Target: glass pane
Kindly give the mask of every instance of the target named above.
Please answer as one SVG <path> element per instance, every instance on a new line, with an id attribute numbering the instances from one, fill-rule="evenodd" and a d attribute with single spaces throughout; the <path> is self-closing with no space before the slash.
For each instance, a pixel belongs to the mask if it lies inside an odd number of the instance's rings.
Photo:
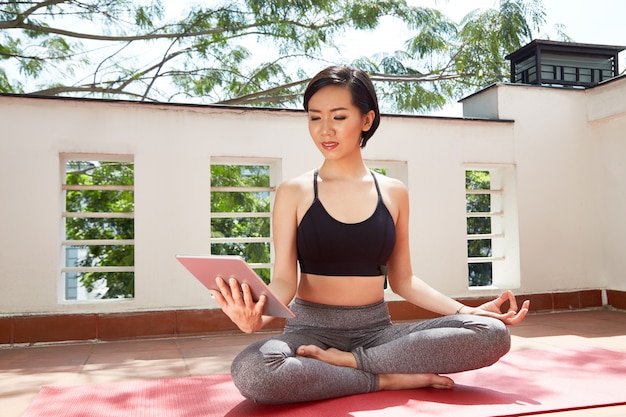
<path id="1" fill-rule="evenodd" d="M 468 278 L 469 286 L 472 287 L 483 286 L 487 286 L 492 285 L 492 262 L 486 262 L 484 263 L 476 263 L 468 264 L 469 269 Z"/>
<path id="2" fill-rule="evenodd" d="M 66 267 L 90 267 L 113 266 L 134 266 L 134 245 L 78 245 L 76 246 L 70 246 L 66 247 Z"/>
<path id="3" fill-rule="evenodd" d="M 466 211 L 469 213 L 473 213 L 478 212 L 483 213 L 487 213 L 491 211 L 491 194 L 466 194 Z"/>
<path id="4" fill-rule="evenodd" d="M 77 299 L 107 299 L 130 298 L 134 298 L 134 273 L 130 272 L 94 272 L 90 273 L 85 273 L 75 274 L 78 278 L 79 286 L 77 290 Z"/>
<path id="5" fill-rule="evenodd" d="M 466 173 L 466 189 L 471 190 L 490 190 L 490 176 L 489 171 L 485 171 L 468 170 Z"/>
<path id="6" fill-rule="evenodd" d="M 570 67 L 564 67 L 564 75 L 563 79 L 566 81 L 570 81 L 572 82 L 577 81 L 576 70 L 576 68 Z"/>
<path id="7" fill-rule="evenodd" d="M 474 258 L 481 257 L 490 257 L 492 254 L 492 243 L 491 239 L 468 239 L 468 257 Z"/>
<path id="8" fill-rule="evenodd" d="M 270 187 L 270 170 L 268 165 L 222 165 L 216 164 L 211 166 L 211 185 L 215 187 Z"/>
<path id="9" fill-rule="evenodd" d="M 247 217 L 243 217 L 239 218 L 211 218 L 211 237 L 215 238 L 226 237 L 270 237 L 270 218 L 268 217 L 253 218 Z"/>
<path id="10" fill-rule="evenodd" d="M 472 234 L 491 234 L 491 218 L 487 217 L 471 217 L 467 219 L 467 234 L 471 235 Z"/>
<path id="11" fill-rule="evenodd" d="M 78 287 L 79 289 L 78 280 L 78 274 L 74 273 L 67 273 L 65 281 L 66 286 L 65 293 L 65 300 L 78 300 Z"/>
<path id="12" fill-rule="evenodd" d="M 269 212 L 270 208 L 270 196 L 269 192 L 211 192 L 211 212 L 215 213 L 224 212 Z"/>
<path id="13" fill-rule="evenodd" d="M 66 211 L 71 212 L 102 212 L 109 213 L 113 212 L 132 213 L 134 210 L 134 192 L 122 190 L 68 190 L 66 193 Z"/>
<path id="14" fill-rule="evenodd" d="M 581 82 L 588 83 L 592 82 L 592 70 L 587 68 L 580 68 L 579 70 L 580 80 Z"/>
<path id="15" fill-rule="evenodd" d="M 270 243 L 215 243 L 211 245 L 211 254 L 216 255 L 237 255 L 243 257 L 247 262 L 254 263 L 270 263 Z"/>
<path id="16" fill-rule="evenodd" d="M 92 218 L 65 218 L 66 232 L 66 238 L 74 240 L 97 239 L 134 239 L 134 219 Z"/>
<path id="17" fill-rule="evenodd" d="M 129 162 L 86 161 L 73 160 L 66 163 L 66 183 L 72 185 L 133 185 L 134 181 L 134 164 Z"/>

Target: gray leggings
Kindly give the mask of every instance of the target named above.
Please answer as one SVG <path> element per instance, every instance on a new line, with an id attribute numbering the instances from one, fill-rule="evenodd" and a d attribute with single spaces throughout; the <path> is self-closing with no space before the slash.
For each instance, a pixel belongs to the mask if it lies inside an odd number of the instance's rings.
<path id="1" fill-rule="evenodd" d="M 234 359 L 231 369 L 233 381 L 244 397 L 260 403 L 277 404 L 319 400 L 370 392 L 378 390 L 378 374 L 399 373 L 453 373 L 485 367 L 494 363 L 510 349 L 510 336 L 507 327 L 499 320 L 471 315 L 454 315 L 408 324 L 392 325 L 386 303 L 382 301 L 371 305 L 354 307 L 341 307 L 317 304 L 297 299 L 290 305 L 297 318 L 288 320 L 283 334 L 253 343 L 245 349 Z M 318 360 L 296 356 L 295 351 L 300 345 L 315 345 L 325 349 L 331 347 L 354 353 L 359 369 L 331 365 Z"/>

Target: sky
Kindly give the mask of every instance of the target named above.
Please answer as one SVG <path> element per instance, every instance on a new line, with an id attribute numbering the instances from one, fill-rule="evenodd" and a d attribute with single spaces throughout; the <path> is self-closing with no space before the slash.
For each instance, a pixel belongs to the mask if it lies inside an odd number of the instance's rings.
<path id="1" fill-rule="evenodd" d="M 564 26 L 563 31 L 577 43 L 590 43 L 610 45 L 626 45 L 626 33 L 624 29 L 626 21 L 626 1 L 622 0 L 542 0 L 546 13 L 546 24 L 542 32 L 536 34 L 536 38 L 545 38 L 546 34 L 552 39 L 557 39 L 555 25 L 560 24 Z M 466 15 L 473 10 L 497 7 L 499 0 L 406 0 L 411 5 L 437 8 L 457 23 Z M 368 40 L 363 47 L 368 46 L 372 49 L 388 49 L 390 44 L 402 45 L 402 39 L 399 25 L 382 25 L 376 36 L 367 36 Z"/>

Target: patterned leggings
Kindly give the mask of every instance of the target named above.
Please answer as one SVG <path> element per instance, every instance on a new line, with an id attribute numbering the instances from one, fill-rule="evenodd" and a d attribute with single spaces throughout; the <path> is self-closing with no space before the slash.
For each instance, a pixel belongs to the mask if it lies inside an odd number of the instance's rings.
<path id="1" fill-rule="evenodd" d="M 234 360 L 231 369 L 233 380 L 244 397 L 260 403 L 277 404 L 318 400 L 377 391 L 379 374 L 412 373 L 453 373 L 485 367 L 494 363 L 510 349 L 510 336 L 507 327 L 499 320 L 472 315 L 454 315 L 408 324 L 392 325 L 386 303 L 382 301 L 368 306 L 342 307 L 318 304 L 297 299 L 290 305 L 297 318 L 288 320 L 283 334 L 253 343 L 241 352 Z M 295 356 L 295 350 L 302 345 L 316 345 L 323 349 L 331 347 L 352 352 L 358 364 L 358 369 L 336 366 L 314 359 Z"/>

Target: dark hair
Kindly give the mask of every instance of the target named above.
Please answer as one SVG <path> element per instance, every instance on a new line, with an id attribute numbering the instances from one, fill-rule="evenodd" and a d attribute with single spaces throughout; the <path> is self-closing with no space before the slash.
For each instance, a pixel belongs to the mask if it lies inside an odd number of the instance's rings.
<path id="1" fill-rule="evenodd" d="M 374 112 L 374 118 L 371 128 L 367 131 L 362 131 L 360 147 L 364 148 L 367 142 L 373 135 L 377 129 L 380 123 L 380 115 L 376 91 L 370 78 L 364 71 L 343 66 L 331 66 L 318 73 L 309 83 L 305 91 L 303 103 L 305 111 L 308 111 L 308 106 L 310 98 L 317 92 L 324 87 L 332 85 L 341 86 L 345 86 L 350 92 L 352 96 L 352 102 L 361 112 L 364 115 L 373 110 Z"/>

